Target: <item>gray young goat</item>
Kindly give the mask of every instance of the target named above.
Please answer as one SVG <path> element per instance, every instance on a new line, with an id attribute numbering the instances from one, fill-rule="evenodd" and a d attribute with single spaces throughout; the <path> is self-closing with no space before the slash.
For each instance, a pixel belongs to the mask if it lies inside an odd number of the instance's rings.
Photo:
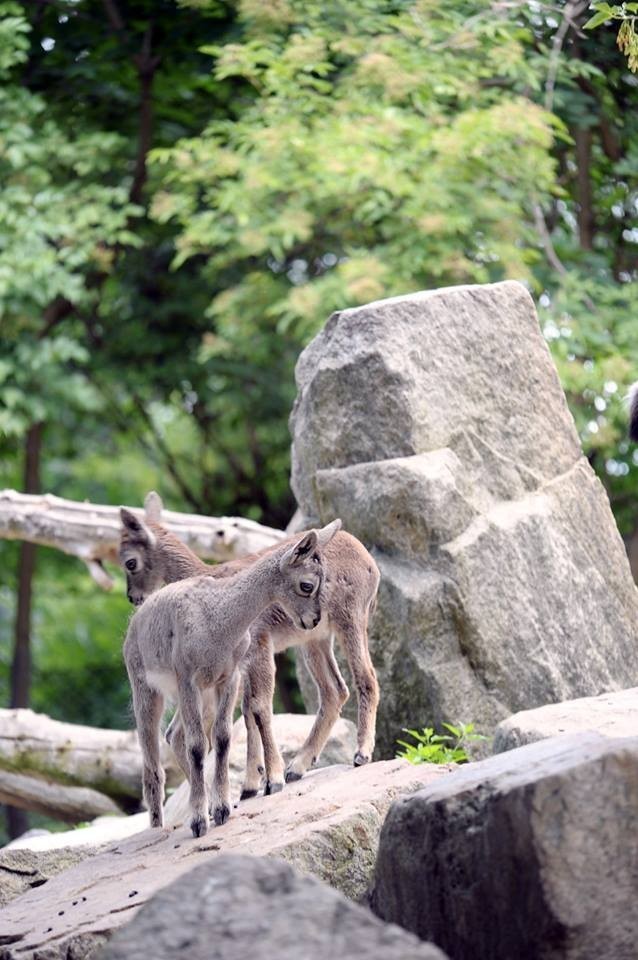
<path id="1" fill-rule="evenodd" d="M 298 780 L 318 758 L 349 694 L 333 653 L 334 638 L 342 645 L 352 674 L 358 700 L 358 745 L 354 760 L 356 766 L 372 759 L 379 692 L 377 680 L 368 649 L 368 621 L 374 607 L 379 581 L 379 572 L 374 560 L 361 542 L 341 529 L 327 545 L 323 553 L 325 614 L 316 629 L 301 631 L 281 606 L 274 605 L 262 613 L 251 625 L 251 646 L 243 667 L 243 714 L 247 729 L 247 765 L 242 798 L 253 796 L 258 792 L 265 766 L 267 794 L 280 790 L 284 779 L 283 761 L 269 730 L 259 729 L 257 719 L 272 702 L 275 678 L 274 653 L 293 645 L 298 646 L 318 690 L 319 705 L 315 722 L 306 740 L 285 772 L 286 781 Z M 141 520 L 128 510 L 121 510 L 122 526 L 120 561 L 127 577 L 127 594 L 132 603 L 140 603 L 160 586 L 197 575 L 225 578 L 247 569 L 260 557 L 278 548 L 270 547 L 262 552 L 213 566 L 206 565 L 184 544 L 161 524 L 162 501 L 154 491 L 145 500 L 146 520 Z M 177 717 L 167 732 L 169 742 L 180 735 Z M 295 537 L 284 541 L 292 545 Z"/>
<path id="2" fill-rule="evenodd" d="M 264 555 L 244 571 L 222 581 L 207 577 L 195 577 L 173 583 L 152 594 L 132 616 L 124 645 L 124 657 L 132 689 L 136 723 L 143 756 L 143 789 L 152 827 L 163 825 L 164 774 L 160 762 L 160 725 L 166 698 L 178 705 L 179 725 L 170 743 L 190 783 L 191 829 L 196 838 L 206 833 L 210 814 L 218 826 L 230 816 L 228 761 L 233 709 L 239 688 L 239 666 L 250 645 L 249 627 L 264 610 L 277 602 L 299 630 L 312 630 L 320 623 L 323 570 L 320 553 L 341 526 L 339 519 L 318 531 L 314 530 Z M 204 777 L 204 760 L 210 744 L 216 750 L 214 775 L 209 802 Z M 271 725 L 272 704 L 256 721 L 266 731 Z"/>

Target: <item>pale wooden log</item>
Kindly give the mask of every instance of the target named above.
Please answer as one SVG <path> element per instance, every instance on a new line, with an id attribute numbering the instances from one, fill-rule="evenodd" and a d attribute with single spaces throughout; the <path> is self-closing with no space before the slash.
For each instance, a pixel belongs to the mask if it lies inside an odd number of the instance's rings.
<path id="1" fill-rule="evenodd" d="M 0 710 L 0 801 L 29 809 L 42 810 L 45 805 L 49 814 L 64 819 L 75 819 L 75 811 L 81 811 L 81 820 L 108 812 L 122 812 L 123 807 L 131 807 L 131 801 L 141 799 L 142 756 L 135 731 L 116 731 L 60 722 L 26 709 Z M 168 786 L 176 786 L 183 778 L 174 757 L 167 745 L 162 743 L 162 762 L 166 772 Z"/>
<path id="2" fill-rule="evenodd" d="M 105 589 L 109 589 L 113 581 L 102 565 L 104 561 L 117 562 L 120 532 L 119 507 L 86 503 L 62 499 L 53 495 L 27 495 L 3 489 L 0 493 L 0 538 L 22 540 L 56 548 L 84 561 L 96 582 Z M 241 518 L 213 518 L 164 510 L 161 522 L 203 559 L 215 561 L 229 560 L 270 546 L 284 538 L 284 532 Z M 142 519 L 145 511 L 137 508 L 128 508 Z"/>
<path id="3" fill-rule="evenodd" d="M 31 811 L 40 813 L 64 821 L 74 823 L 92 819 L 105 814 L 122 814 L 123 810 L 112 798 L 92 788 L 65 785 L 45 777 L 38 777 L 0 769 L 0 802 Z"/>

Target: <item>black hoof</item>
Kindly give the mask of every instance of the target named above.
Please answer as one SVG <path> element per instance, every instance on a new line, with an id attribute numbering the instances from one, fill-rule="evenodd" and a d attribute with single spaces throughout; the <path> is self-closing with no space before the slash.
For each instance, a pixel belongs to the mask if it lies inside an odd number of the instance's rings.
<path id="1" fill-rule="evenodd" d="M 282 791 L 284 785 L 280 782 L 267 782 L 264 791 L 265 796 L 271 795 Z"/>
<path id="2" fill-rule="evenodd" d="M 258 790 L 254 790 L 242 789 L 240 796 L 240 801 L 246 800 L 254 797 L 258 795 Z"/>
<path id="3" fill-rule="evenodd" d="M 354 756 L 354 765 L 355 767 L 364 765 L 370 762 L 370 757 L 363 754 L 359 751 L 357 751 Z"/>
<path id="4" fill-rule="evenodd" d="M 285 773 L 285 782 L 288 783 L 295 782 L 301 779 L 303 775 L 292 770 L 288 769 Z"/>
<path id="5" fill-rule="evenodd" d="M 206 820 L 204 816 L 200 815 L 193 818 L 190 825 L 194 837 L 197 838 L 204 836 L 206 833 L 208 828 Z"/>
<path id="6" fill-rule="evenodd" d="M 230 817 L 230 809 L 226 804 L 222 804 L 216 808 L 213 815 L 215 824 L 217 826 L 223 825 Z"/>

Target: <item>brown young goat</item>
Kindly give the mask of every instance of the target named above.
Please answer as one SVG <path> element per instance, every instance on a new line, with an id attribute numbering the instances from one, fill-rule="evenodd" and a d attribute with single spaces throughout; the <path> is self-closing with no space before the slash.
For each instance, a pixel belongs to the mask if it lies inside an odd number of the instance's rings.
<path id="1" fill-rule="evenodd" d="M 191 828 L 195 837 L 205 834 L 211 813 L 216 824 L 223 824 L 230 815 L 228 763 L 232 716 L 239 685 L 239 667 L 250 646 L 250 624 L 273 603 L 278 603 L 300 630 L 313 630 L 321 620 L 323 570 L 320 553 L 342 524 L 337 520 L 322 529 L 309 531 L 294 542 L 264 554 L 249 567 L 228 578 L 192 577 L 163 587 L 146 600 L 131 618 L 124 646 L 124 657 L 131 685 L 138 735 L 143 756 L 143 788 L 152 826 L 162 826 L 163 772 L 159 762 L 159 730 L 165 697 L 178 704 L 180 740 L 176 731 L 171 744 L 190 784 Z M 204 776 L 204 760 L 210 742 L 215 750 L 214 778 L 209 796 Z M 261 718 L 264 730 L 270 726 L 271 705 Z"/>
<path id="2" fill-rule="evenodd" d="M 316 719 L 308 737 L 284 773 L 287 782 L 301 778 L 319 756 L 349 694 L 333 654 L 333 638 L 337 638 L 345 653 L 354 681 L 358 699 L 358 748 L 354 758 L 355 765 L 365 764 L 372 758 L 379 693 L 375 672 L 369 655 L 367 633 L 369 616 L 374 606 L 379 580 L 379 572 L 374 560 L 360 542 L 344 531 L 339 531 L 326 546 L 322 554 L 325 574 L 323 589 L 324 616 L 315 630 L 299 630 L 279 605 L 270 606 L 250 627 L 251 645 L 243 666 L 244 686 L 242 710 L 247 728 L 247 766 L 242 798 L 256 795 L 263 774 L 260 737 L 263 743 L 267 794 L 281 789 L 284 777 L 283 764 L 277 745 L 259 725 L 265 710 L 270 710 L 274 691 L 274 653 L 299 644 L 305 661 L 318 689 L 319 703 Z M 197 575 L 225 578 L 250 567 L 258 558 L 277 549 L 279 545 L 240 559 L 213 566 L 204 563 L 176 537 L 160 525 L 162 504 L 157 494 L 150 493 L 145 500 L 147 522 L 140 521 L 129 511 L 121 510 L 123 528 L 120 549 L 120 560 L 127 577 L 127 597 L 137 605 L 162 585 Z M 167 732 L 167 740 L 176 734 L 176 725 L 172 723 Z"/>

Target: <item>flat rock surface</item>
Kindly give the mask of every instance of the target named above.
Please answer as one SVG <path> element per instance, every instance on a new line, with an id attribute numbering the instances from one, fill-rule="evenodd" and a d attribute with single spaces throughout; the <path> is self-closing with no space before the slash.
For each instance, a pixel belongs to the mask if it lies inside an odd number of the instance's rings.
<path id="1" fill-rule="evenodd" d="M 194 840 L 188 827 L 149 829 L 118 843 L 16 899 L 0 913 L 0 930 L 8 959 L 34 957 L 36 952 L 47 948 L 47 960 L 72 956 L 76 960 L 88 957 L 97 940 L 123 924 L 158 891 L 194 867 L 226 852 L 278 855 L 304 872 L 316 875 L 354 900 L 363 897 L 372 875 L 381 826 L 390 803 L 400 795 L 410 792 L 449 774 L 449 767 L 415 766 L 395 759 L 358 768 L 336 766 L 316 771 L 272 797 L 258 797 L 241 803 L 224 826 L 210 829 L 205 837 Z"/>
<path id="2" fill-rule="evenodd" d="M 493 746 L 494 753 L 510 750 L 522 745 L 566 733 L 594 731 L 609 737 L 638 736 L 638 686 L 625 690 L 556 703 L 514 714 L 500 723 L 496 729 Z"/>
<path id="3" fill-rule="evenodd" d="M 371 905 L 377 915 L 439 945 L 456 960 L 635 960 L 638 937 L 638 836 L 635 827 L 638 804 L 638 737 L 611 739 L 589 731 L 540 741 L 464 767 L 391 805 L 381 834 Z"/>
<path id="4" fill-rule="evenodd" d="M 341 894 L 311 877 L 304 876 L 279 859 L 230 855 L 222 855 L 195 869 L 160 892 L 142 908 L 132 922 L 120 929 L 95 960 L 174 960 L 177 956 L 189 960 L 257 960 L 276 957 L 280 960 L 379 960 L 445 960 L 443 953 L 431 944 L 426 944 L 397 926 L 383 923 L 366 908 L 352 903 Z"/>

